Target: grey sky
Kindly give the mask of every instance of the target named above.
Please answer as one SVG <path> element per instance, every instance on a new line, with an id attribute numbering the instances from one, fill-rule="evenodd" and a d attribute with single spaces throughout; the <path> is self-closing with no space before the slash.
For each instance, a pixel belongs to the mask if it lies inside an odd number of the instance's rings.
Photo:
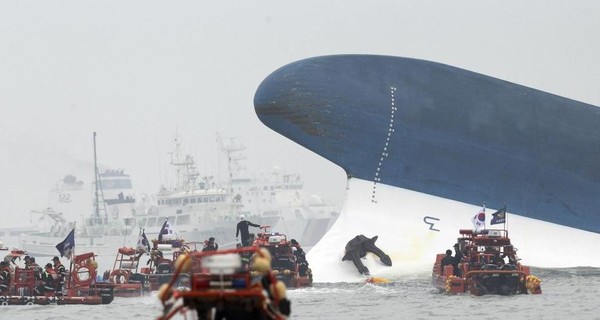
<path id="1" fill-rule="evenodd" d="M 594 1 L 368 1 L 82 1 L 0 1 L 0 208 L 10 224 L 19 220 L 15 217 L 45 206 L 47 190 L 67 173 L 77 173 L 85 181 L 91 180 L 92 132 L 97 131 L 99 160 L 102 165 L 128 170 L 140 192 L 155 192 L 163 181 L 171 139 L 177 129 L 186 149 L 196 156 L 201 170 L 215 170 L 217 161 L 215 135 L 242 137 L 248 148 L 252 167 L 266 169 L 274 165 L 303 174 L 309 190 L 341 204 L 344 192 L 345 178 L 342 170 L 263 126 L 253 111 L 253 94 L 258 85 L 272 71 L 295 60 L 326 54 L 365 53 L 412 57 L 445 63 L 600 106 L 600 72 L 598 60 L 600 53 L 600 2 Z"/>

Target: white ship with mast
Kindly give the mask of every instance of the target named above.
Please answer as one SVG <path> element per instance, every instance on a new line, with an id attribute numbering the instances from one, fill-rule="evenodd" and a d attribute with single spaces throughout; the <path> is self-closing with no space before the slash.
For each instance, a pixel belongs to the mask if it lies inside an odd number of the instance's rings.
<path id="1" fill-rule="evenodd" d="M 221 137 L 217 136 L 219 147 L 227 159 L 227 173 L 224 179 L 208 176 L 200 177 L 192 155 L 183 155 L 178 137 L 174 139 L 175 149 L 171 155 L 171 162 L 176 174 L 176 185 L 170 188 L 162 187 L 157 197 L 156 207 L 151 211 L 153 215 L 141 217 L 137 224 L 146 230 L 147 234 L 157 233 L 166 217 L 180 236 L 187 241 L 202 241 L 214 236 L 222 248 L 235 246 L 236 226 L 240 215 L 245 215 L 246 219 L 256 224 L 271 226 L 272 231 L 285 232 L 288 236 L 296 239 L 308 250 L 325 234 L 337 217 L 339 210 L 335 205 L 325 203 L 316 195 L 306 196 L 301 175 L 282 172 L 279 168 L 275 168 L 269 173 L 252 176 L 243 165 L 245 147 L 238 139 L 230 138 L 229 144 L 225 144 Z"/>
<path id="2" fill-rule="evenodd" d="M 179 237 L 188 242 L 201 242 L 214 236 L 222 249 L 235 246 L 236 225 L 241 214 L 253 223 L 270 226 L 272 231 L 285 232 L 289 237 L 297 239 L 307 251 L 325 234 L 337 217 L 339 210 L 337 206 L 324 203 L 317 195 L 305 196 L 303 182 L 298 174 L 283 173 L 278 167 L 268 173 L 251 176 L 243 166 L 243 145 L 234 139 L 227 145 L 218 137 L 219 145 L 228 160 L 226 179 L 221 179 L 208 175 L 200 177 L 193 156 L 182 154 L 179 139 L 175 138 L 170 162 L 175 174 L 175 185 L 161 187 L 152 204 L 136 201 L 130 177 L 121 170 L 108 170 L 100 174 L 96 166 L 93 192 L 73 176 L 67 176 L 50 192 L 51 206 L 39 213 L 44 217 L 46 228 L 38 232 L 21 234 L 19 246 L 33 255 L 52 256 L 58 254 L 55 245 L 63 240 L 71 229 L 76 228 L 76 252 L 94 252 L 100 256 L 114 256 L 118 247 L 135 245 L 139 230 L 143 228 L 150 239 L 156 238 L 166 218 Z M 89 212 L 93 208 L 92 214 L 82 218 L 81 213 Z"/>
<path id="3" fill-rule="evenodd" d="M 107 255 L 113 256 L 117 248 L 136 240 L 138 230 L 133 226 L 136 207 L 136 202 L 130 176 L 122 170 L 106 170 L 101 173 L 98 168 L 96 156 L 96 133 L 94 133 L 94 179 L 93 188 L 78 179 L 73 175 L 68 175 L 61 179 L 49 193 L 49 205 L 46 209 L 32 212 L 37 218 L 37 224 L 38 231 L 23 233 L 19 236 L 19 247 L 34 256 L 53 256 L 58 254 L 55 245 L 64 240 L 71 230 L 75 229 L 76 252 L 93 252 L 100 256 Z M 130 237 L 134 232 L 136 237 Z"/>

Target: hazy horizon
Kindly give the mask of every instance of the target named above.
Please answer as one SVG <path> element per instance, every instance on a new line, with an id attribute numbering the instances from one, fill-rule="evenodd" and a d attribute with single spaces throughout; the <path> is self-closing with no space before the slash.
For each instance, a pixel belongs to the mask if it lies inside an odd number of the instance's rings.
<path id="1" fill-rule="evenodd" d="M 214 172 L 223 168 L 217 148 L 216 135 L 240 138 L 247 148 L 248 166 L 255 170 L 268 170 L 274 166 L 303 175 L 308 191 L 341 205 L 344 197 L 345 175 L 342 169 L 267 128 L 258 120 L 253 107 L 254 92 L 262 80 L 279 67 L 297 60 L 320 55 L 357 53 L 401 56 L 436 61 L 595 105 L 600 105 L 598 61 L 600 42 L 595 34 L 600 28 L 600 3 L 593 1 L 566 2 L 416 1 L 315 1 L 283 2 L 274 1 L 163 2 L 154 1 L 0 1 L 0 138 L 0 192 L 2 226 L 21 224 L 30 211 L 46 207 L 48 190 L 67 174 L 75 174 L 83 181 L 92 181 L 92 133 L 97 131 L 98 161 L 104 167 L 123 169 L 131 175 L 137 193 L 155 193 L 164 182 L 174 133 L 179 133 L 184 151 L 196 157 L 200 172 Z"/>

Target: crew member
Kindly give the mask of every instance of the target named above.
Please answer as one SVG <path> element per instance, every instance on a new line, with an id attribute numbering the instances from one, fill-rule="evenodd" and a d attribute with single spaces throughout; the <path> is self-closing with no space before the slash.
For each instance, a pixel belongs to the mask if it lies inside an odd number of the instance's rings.
<path id="1" fill-rule="evenodd" d="M 25 269 L 30 269 L 31 259 L 31 257 L 27 255 L 26 255 L 23 260 L 24 260 Z"/>
<path id="2" fill-rule="evenodd" d="M 47 292 L 55 292 L 57 285 L 59 281 L 59 277 L 57 273 L 54 269 L 52 263 L 47 263 L 45 266 L 45 273 L 43 277 L 42 283 L 35 289 L 38 295 L 43 295 Z"/>
<path id="3" fill-rule="evenodd" d="M 5 295 L 7 295 L 10 287 L 11 275 L 11 270 L 9 264 L 5 261 L 0 261 L 0 294 Z"/>
<path id="4" fill-rule="evenodd" d="M 241 266 L 242 270 L 248 270 L 248 267 L 251 261 L 252 254 L 251 253 L 246 251 L 247 252 L 241 252 L 239 253 L 241 262 Z M 239 243 L 236 244 L 236 249 L 241 249 L 242 247 L 243 246 Z"/>
<path id="5" fill-rule="evenodd" d="M 30 257 L 30 261 L 29 268 L 33 270 L 34 270 L 34 275 L 36 280 L 42 280 L 43 278 L 44 271 L 43 270 L 36 262 L 36 261 L 34 257 Z"/>
<path id="6" fill-rule="evenodd" d="M 446 249 L 446 255 L 441 261 L 441 268 L 442 274 L 444 271 L 444 267 L 447 265 L 453 265 L 454 261 L 454 257 L 452 255 L 452 251 L 448 249 L 447 251 Z"/>
<path id="7" fill-rule="evenodd" d="M 298 272 L 300 276 L 305 276 L 307 275 L 308 267 L 309 265 L 307 260 L 306 259 L 305 253 L 299 244 L 296 239 L 291 239 L 290 242 L 292 249 L 293 252 L 296 258 L 296 260 L 298 264 Z"/>
<path id="8" fill-rule="evenodd" d="M 53 256 L 54 270 L 57 275 L 58 279 L 56 288 L 57 292 L 62 292 L 64 282 L 66 275 L 66 270 L 65 266 L 61 263 L 60 259 L 56 256 L 54 258 Z"/>
<path id="9" fill-rule="evenodd" d="M 240 215 L 240 223 L 239 221 L 237 225 L 236 236 L 236 242 L 239 235 L 240 237 L 241 235 L 241 240 L 242 246 L 250 246 L 249 239 L 249 226 L 257 227 L 261 227 L 260 225 L 252 223 L 252 222 L 245 220 L 245 216 L 244 215 Z"/>
<path id="10" fill-rule="evenodd" d="M 202 249 L 203 253 L 205 251 L 214 251 L 218 250 L 218 245 L 219 244 L 215 243 L 215 239 L 214 237 L 210 237 L 204 244 L 204 248 Z"/>
<path id="11" fill-rule="evenodd" d="M 454 246 L 455 254 L 454 259 L 452 265 L 453 265 L 454 273 L 455 276 L 460 276 L 461 274 L 459 266 L 459 263 L 461 263 L 464 255 L 463 254 L 458 243 L 457 242 Z"/>

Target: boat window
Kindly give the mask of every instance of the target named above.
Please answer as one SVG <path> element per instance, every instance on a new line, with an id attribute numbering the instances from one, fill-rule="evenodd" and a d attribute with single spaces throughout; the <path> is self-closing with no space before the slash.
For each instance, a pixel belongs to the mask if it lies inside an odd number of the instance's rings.
<path id="1" fill-rule="evenodd" d="M 131 189 L 132 185 L 130 180 L 111 180 L 105 179 L 107 180 L 101 180 L 101 188 L 105 190 L 124 189 Z"/>
<path id="2" fill-rule="evenodd" d="M 173 223 L 177 222 L 176 221 L 176 217 L 174 216 L 169 216 L 168 219 L 170 221 Z"/>
<path id="3" fill-rule="evenodd" d="M 189 201 L 186 197 L 186 199 L 183 199 L 183 205 L 184 205 L 188 204 L 188 200 Z"/>
<path id="4" fill-rule="evenodd" d="M 190 216 L 188 215 L 180 215 L 182 216 L 178 216 L 176 222 L 177 225 L 184 225 L 189 224 L 190 220 Z"/>
<path id="5" fill-rule="evenodd" d="M 149 218 L 148 221 L 147 226 L 150 227 L 154 226 L 156 223 L 156 218 Z"/>
<path id="6" fill-rule="evenodd" d="M 135 226 L 135 218 L 125 218 L 124 221 L 125 225 L 128 226 Z"/>
<path id="7" fill-rule="evenodd" d="M 138 220 L 138 227 L 143 228 L 141 227 L 145 227 L 146 221 L 148 219 L 144 218 L 142 218 Z"/>
<path id="8" fill-rule="evenodd" d="M 190 198 L 190 203 L 196 203 L 196 198 L 192 198 L 191 200 Z"/>

